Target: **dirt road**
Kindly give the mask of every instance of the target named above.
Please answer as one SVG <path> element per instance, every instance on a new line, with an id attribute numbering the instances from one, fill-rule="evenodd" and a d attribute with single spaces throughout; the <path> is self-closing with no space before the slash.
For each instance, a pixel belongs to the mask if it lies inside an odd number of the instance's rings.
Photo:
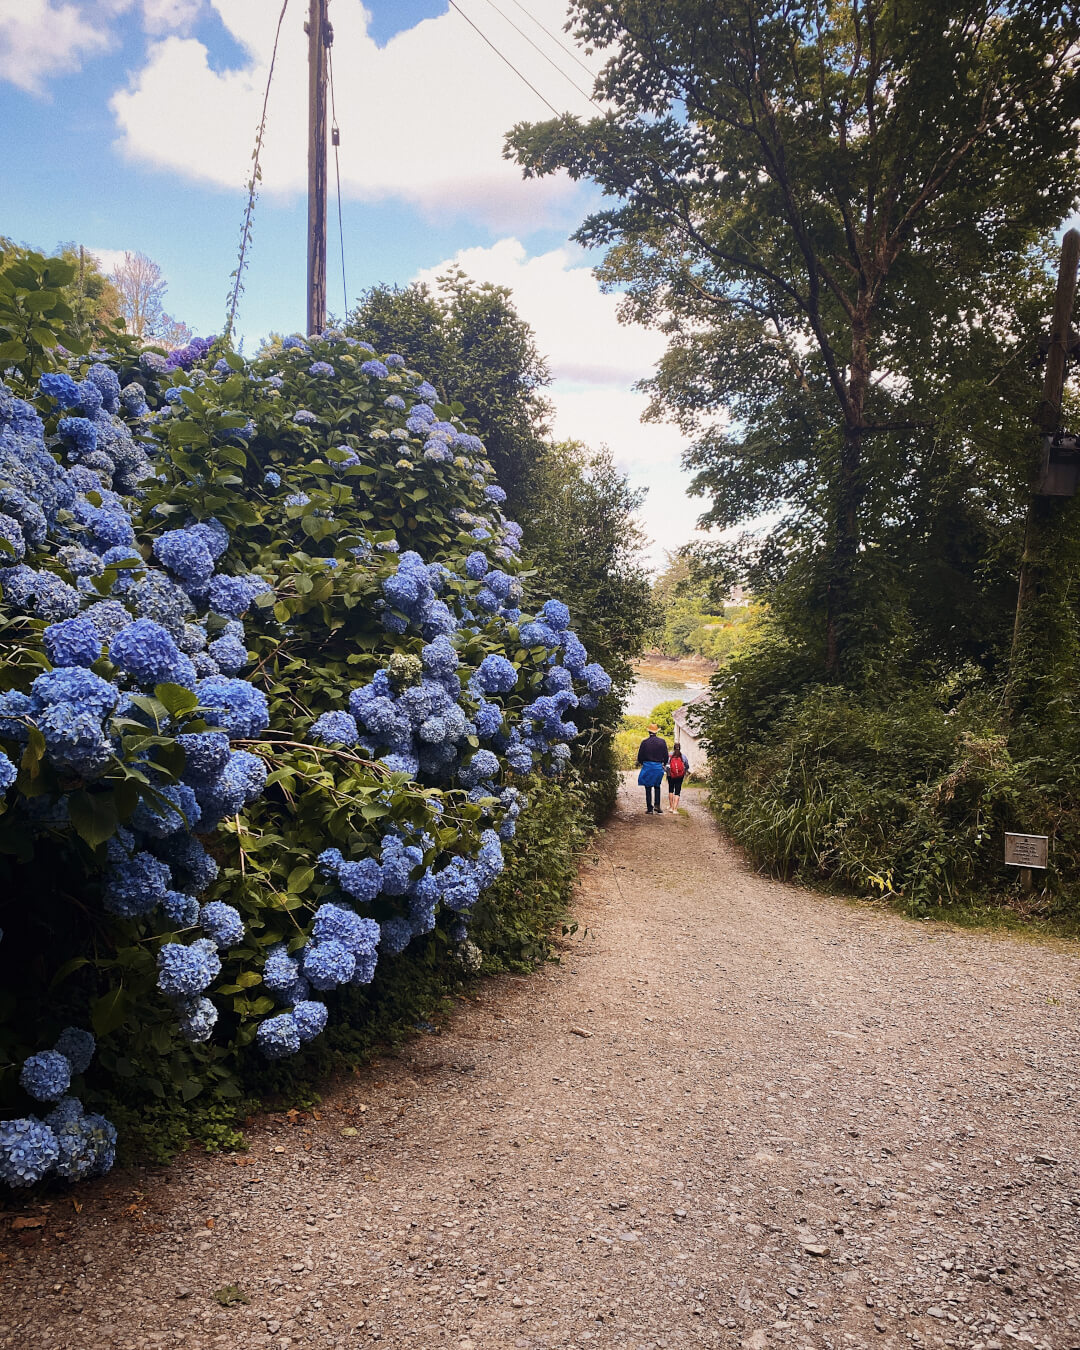
<path id="1" fill-rule="evenodd" d="M 220 1347 L 224 1350 L 383 1346 L 469 1350 L 676 1347 L 1040 1346 L 1080 1347 L 1080 1149 L 1077 1120 L 1080 963 L 1072 950 L 919 924 L 809 894 L 753 875 L 718 836 L 695 793 L 682 817 L 646 817 L 631 788 L 583 873 L 578 934 L 564 945 L 562 965 L 481 985 L 448 1027 L 332 1090 L 318 1118 L 267 1118 L 254 1129 L 248 1156 L 190 1157 L 159 1173 L 126 1173 L 78 1191 L 83 1212 L 54 1200 L 45 1228 L 4 1235 L 0 1258 L 0 1347 Z"/>

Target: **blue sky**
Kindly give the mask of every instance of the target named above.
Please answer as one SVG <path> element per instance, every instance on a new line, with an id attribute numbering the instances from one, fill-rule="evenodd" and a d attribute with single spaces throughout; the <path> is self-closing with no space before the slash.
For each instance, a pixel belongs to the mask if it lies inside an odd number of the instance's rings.
<path id="1" fill-rule="evenodd" d="M 474 277 L 508 285 L 554 371 L 555 432 L 611 448 L 636 485 L 651 489 L 643 515 L 655 561 L 689 537 L 698 506 L 687 499 L 679 460 L 684 441 L 674 427 L 640 425 L 644 401 L 631 385 L 649 374 L 664 345 L 656 334 L 617 324 L 617 297 L 601 295 L 589 269 L 591 259 L 567 240 L 593 200 L 590 188 L 561 179 L 527 183 L 501 156 L 502 135 L 515 121 L 547 117 L 551 112 L 443 0 L 330 0 L 343 196 L 345 271 L 349 303 L 367 286 L 435 276 L 452 260 Z M 159 263 L 168 281 L 167 309 L 202 335 L 220 330 L 244 207 L 244 187 L 280 5 L 279 0 L 0 0 L 0 123 L 6 130 L 0 233 L 47 250 L 62 241 L 80 242 L 100 255 L 107 269 L 125 250 L 142 251 Z M 249 350 L 270 330 L 296 331 L 304 323 L 306 214 L 306 0 L 289 0 L 271 93 L 261 192 L 238 326 Z M 588 76 L 564 48 L 565 0 L 458 0 L 459 5 L 554 107 L 588 115 Z M 331 196 L 328 285 L 330 311 L 340 313 L 344 303 L 334 200 Z M 506 20 L 531 35 L 543 57 Z"/>

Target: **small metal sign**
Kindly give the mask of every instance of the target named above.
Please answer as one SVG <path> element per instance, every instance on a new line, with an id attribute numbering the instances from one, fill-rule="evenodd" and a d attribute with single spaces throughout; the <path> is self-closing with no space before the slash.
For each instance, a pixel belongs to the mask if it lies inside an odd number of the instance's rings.
<path id="1" fill-rule="evenodd" d="M 1048 860 L 1048 836 L 1011 833 L 1005 833 L 1005 864 L 1023 868 L 1047 869 Z"/>

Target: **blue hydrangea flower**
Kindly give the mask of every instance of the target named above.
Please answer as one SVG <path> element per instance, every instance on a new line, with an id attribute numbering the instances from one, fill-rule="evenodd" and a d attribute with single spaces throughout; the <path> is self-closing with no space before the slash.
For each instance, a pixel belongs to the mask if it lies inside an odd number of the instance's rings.
<path id="1" fill-rule="evenodd" d="M 388 367 L 394 369 L 403 369 L 406 364 L 405 358 L 401 354 L 395 353 L 390 353 L 385 358 L 385 362 Z"/>
<path id="2" fill-rule="evenodd" d="M 55 1101 L 62 1097 L 70 1085 L 72 1065 L 65 1055 L 54 1049 L 33 1054 L 24 1061 L 20 1075 L 20 1084 L 29 1095 L 40 1101 Z"/>
<path id="3" fill-rule="evenodd" d="M 309 368 L 308 372 L 311 376 L 320 377 L 332 377 L 336 374 L 334 368 L 330 363 L 323 361 L 315 361 Z"/>
<path id="4" fill-rule="evenodd" d="M 230 753 L 229 738 L 223 731 L 195 733 L 182 733 L 175 738 L 185 754 L 184 778 L 192 783 L 206 783 L 219 776 L 228 761 Z"/>
<path id="5" fill-rule="evenodd" d="M 394 411 L 404 411 L 406 406 L 403 398 L 399 395 L 394 394 L 387 397 L 384 401 L 385 407 Z"/>
<path id="6" fill-rule="evenodd" d="M 294 989 L 301 977 L 300 962 L 288 954 L 285 944 L 280 943 L 269 949 L 264 963 L 263 982 L 266 988 L 272 992 L 281 993 Z"/>
<path id="7" fill-rule="evenodd" d="M 362 362 L 360 369 L 363 374 L 381 379 L 385 378 L 389 375 L 389 371 L 386 365 L 382 361 L 375 359 Z"/>
<path id="8" fill-rule="evenodd" d="M 42 1179 L 59 1159 L 59 1147 L 54 1131 L 33 1116 L 18 1119 L 0 1122 L 0 1180 L 13 1187 L 27 1187 Z"/>
<path id="9" fill-rule="evenodd" d="M 165 892 L 161 900 L 161 907 L 168 921 L 177 928 L 191 928 L 199 921 L 200 906 L 197 897 L 184 892 L 170 889 Z"/>
<path id="10" fill-rule="evenodd" d="M 317 1037 L 325 1028 L 328 1018 L 328 1007 L 322 1002 L 307 1000 L 300 1000 L 293 1006 L 292 1015 L 301 1043 L 307 1042 Z"/>
<path id="11" fill-rule="evenodd" d="M 79 393 L 77 384 L 68 374 L 61 372 L 44 373 L 39 379 L 38 388 L 41 393 L 56 400 L 60 407 L 65 409 L 76 405 L 79 400 Z"/>
<path id="12" fill-rule="evenodd" d="M 570 619 L 570 612 L 568 608 L 563 602 L 550 598 L 541 609 L 541 617 L 548 627 L 556 632 L 563 632 L 569 627 Z"/>
<path id="13" fill-rule="evenodd" d="M 456 651 L 447 636 L 441 635 L 432 642 L 423 647 L 421 653 L 424 668 L 436 677 L 452 674 L 459 666 L 460 660 Z"/>
<path id="14" fill-rule="evenodd" d="M 131 676 L 141 685 L 149 688 L 164 681 L 189 684 L 194 682 L 194 670 L 189 659 L 180 650 L 170 633 L 160 624 L 148 618 L 140 618 L 117 634 L 109 645 L 109 657 L 112 662 Z"/>
<path id="15" fill-rule="evenodd" d="M 237 909 L 230 905 L 219 901 L 213 901 L 202 906 L 199 913 L 199 924 L 215 944 L 220 951 L 239 945 L 244 940 L 245 930 L 242 919 Z"/>
<path id="16" fill-rule="evenodd" d="M 396 955 L 405 950 L 414 935 L 413 927 L 409 919 L 395 917 L 385 921 L 381 926 L 380 950 L 385 955 Z"/>
<path id="17" fill-rule="evenodd" d="M 355 969 L 355 955 L 341 941 L 329 939 L 323 942 L 311 944 L 305 950 L 303 960 L 303 973 L 314 988 L 320 991 L 327 991 L 350 981 Z"/>
<path id="18" fill-rule="evenodd" d="M 269 727 L 269 712 L 265 693 L 242 680 L 219 676 L 201 680 L 196 687 L 196 692 L 203 707 L 205 720 L 210 726 L 219 726 L 233 739 L 254 739 Z"/>
<path id="19" fill-rule="evenodd" d="M 354 956 L 364 952 L 371 953 L 375 951 L 379 938 L 379 925 L 373 920 L 359 916 L 350 909 L 330 903 L 323 903 L 316 912 L 312 933 L 316 943 L 338 941 Z"/>
<path id="20" fill-rule="evenodd" d="M 313 425 L 318 419 L 316 414 L 310 410 L 306 409 L 299 409 L 294 412 L 292 421 L 299 425 Z"/>
<path id="21" fill-rule="evenodd" d="M 485 576 L 490 566 L 486 555 L 481 552 L 477 551 L 469 554 L 466 560 L 466 575 L 473 580 L 480 580 Z"/>
<path id="22" fill-rule="evenodd" d="M 81 599 L 79 591 L 51 572 L 40 572 L 37 577 L 35 585 L 32 605 L 34 612 L 38 617 L 51 621 L 56 621 L 76 617 L 81 607 Z"/>
<path id="23" fill-rule="evenodd" d="M 0 751 L 0 794 L 6 793 L 16 780 L 18 771 L 5 752 Z"/>
<path id="24" fill-rule="evenodd" d="M 310 740 L 328 745 L 338 744 L 348 746 L 355 746 L 361 737 L 356 720 L 351 714 L 341 711 L 332 711 L 323 714 L 314 722 L 308 734 Z"/>
<path id="25" fill-rule="evenodd" d="M 197 997 L 179 1004 L 177 1009 L 179 1016 L 178 1024 L 182 1035 L 189 1043 L 200 1044 L 209 1040 L 218 1019 L 218 1012 L 213 1002 L 205 997 Z"/>
<path id="26" fill-rule="evenodd" d="M 237 576 L 217 575 L 211 581 L 208 592 L 208 602 L 211 609 L 226 618 L 237 619 L 241 618 L 258 596 L 272 589 L 264 579 L 254 576 Z"/>
<path id="27" fill-rule="evenodd" d="M 583 677 L 587 687 L 591 694 L 601 695 L 606 693 L 610 690 L 612 683 L 610 675 L 597 663 L 591 663 L 584 668 Z"/>
<path id="28" fill-rule="evenodd" d="M 153 546 L 154 555 L 164 566 L 184 583 L 198 587 L 208 581 L 213 573 L 215 560 L 205 540 L 195 532 L 187 529 L 179 529 L 166 532 L 155 540 Z"/>
<path id="29" fill-rule="evenodd" d="M 190 999 L 201 995 L 221 971 L 221 963 L 214 943 L 208 939 L 199 939 L 189 945 L 168 942 L 162 946 L 157 956 L 158 988 L 168 997 L 179 999 Z"/>
<path id="30" fill-rule="evenodd" d="M 235 675 L 251 662 L 246 646 L 234 636 L 230 634 L 221 636 L 210 643 L 208 650 L 210 656 L 216 663 L 222 672 L 227 675 Z"/>
<path id="31" fill-rule="evenodd" d="M 577 678 L 581 678 L 588 661 L 587 651 L 575 633 L 565 631 L 562 635 L 562 664 Z"/>
<path id="32" fill-rule="evenodd" d="M 518 673 L 517 669 L 508 659 L 492 652 L 484 658 L 474 677 L 476 685 L 485 693 L 506 693 L 511 691 L 517 683 Z"/>
<path id="33" fill-rule="evenodd" d="M 84 1073 L 92 1060 L 96 1045 L 95 1039 L 92 1033 L 86 1030 L 70 1026 L 62 1031 L 54 1046 L 54 1050 L 62 1055 L 69 1061 L 72 1074 L 77 1075 Z"/>
<path id="34" fill-rule="evenodd" d="M 268 470 L 264 475 L 264 484 L 268 487 L 275 490 L 281 487 L 282 481 L 281 475 L 277 472 L 273 470 Z"/>
<path id="35" fill-rule="evenodd" d="M 54 666 L 90 666 L 101 656 L 101 638 L 93 622 L 86 617 L 80 616 L 49 625 L 44 631 L 43 638 L 47 654 Z"/>
<path id="36" fill-rule="evenodd" d="M 280 1059 L 296 1053 L 300 1049 L 301 1039 L 295 1019 L 291 1013 L 284 1013 L 261 1021 L 256 1032 L 256 1044 L 268 1059 Z"/>
<path id="37" fill-rule="evenodd" d="M 150 913 L 162 900 L 172 881 L 170 866 L 143 849 L 129 858 L 110 863 L 106 870 L 103 883 L 103 902 L 106 909 L 122 918 L 129 918 Z"/>
<path id="38" fill-rule="evenodd" d="M 519 638 L 523 647 L 537 647 L 556 648 L 559 644 L 554 632 L 545 622 L 535 620 L 522 625 L 519 630 Z"/>

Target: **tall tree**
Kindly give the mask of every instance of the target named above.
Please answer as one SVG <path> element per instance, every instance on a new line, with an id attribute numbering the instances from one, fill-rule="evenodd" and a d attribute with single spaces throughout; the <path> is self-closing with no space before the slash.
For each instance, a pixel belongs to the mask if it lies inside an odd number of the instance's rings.
<path id="1" fill-rule="evenodd" d="M 120 313 L 129 334 L 145 342 L 157 341 L 169 346 L 179 346 L 190 339 L 191 332 L 187 325 L 166 313 L 164 307 L 164 298 L 168 287 L 160 265 L 141 252 L 125 252 L 123 262 L 115 267 L 109 279 L 118 293 Z"/>
<path id="2" fill-rule="evenodd" d="M 806 506 L 797 526 L 822 559 L 816 582 L 825 612 L 821 660 L 829 678 L 849 678 L 868 631 L 864 577 L 878 563 L 869 539 L 893 519 L 890 499 L 927 471 L 929 442 L 941 416 L 940 384 L 920 370 L 979 326 L 981 296 L 1075 205 L 1080 187 L 1080 11 L 1060 0 L 830 0 L 813 6 L 781 0 L 573 0 L 571 14 L 578 40 L 612 54 L 597 84 L 613 111 L 586 124 L 569 116 L 513 129 L 507 147 L 529 176 L 564 170 L 597 183 L 616 203 L 589 216 L 576 234 L 580 242 L 607 247 L 604 276 L 627 290 L 627 317 L 665 326 L 673 343 L 653 388 L 658 404 L 693 424 L 725 403 L 738 419 L 736 432 L 710 436 L 747 480 L 743 487 L 715 484 L 727 504 L 776 501 L 795 488 Z"/>

